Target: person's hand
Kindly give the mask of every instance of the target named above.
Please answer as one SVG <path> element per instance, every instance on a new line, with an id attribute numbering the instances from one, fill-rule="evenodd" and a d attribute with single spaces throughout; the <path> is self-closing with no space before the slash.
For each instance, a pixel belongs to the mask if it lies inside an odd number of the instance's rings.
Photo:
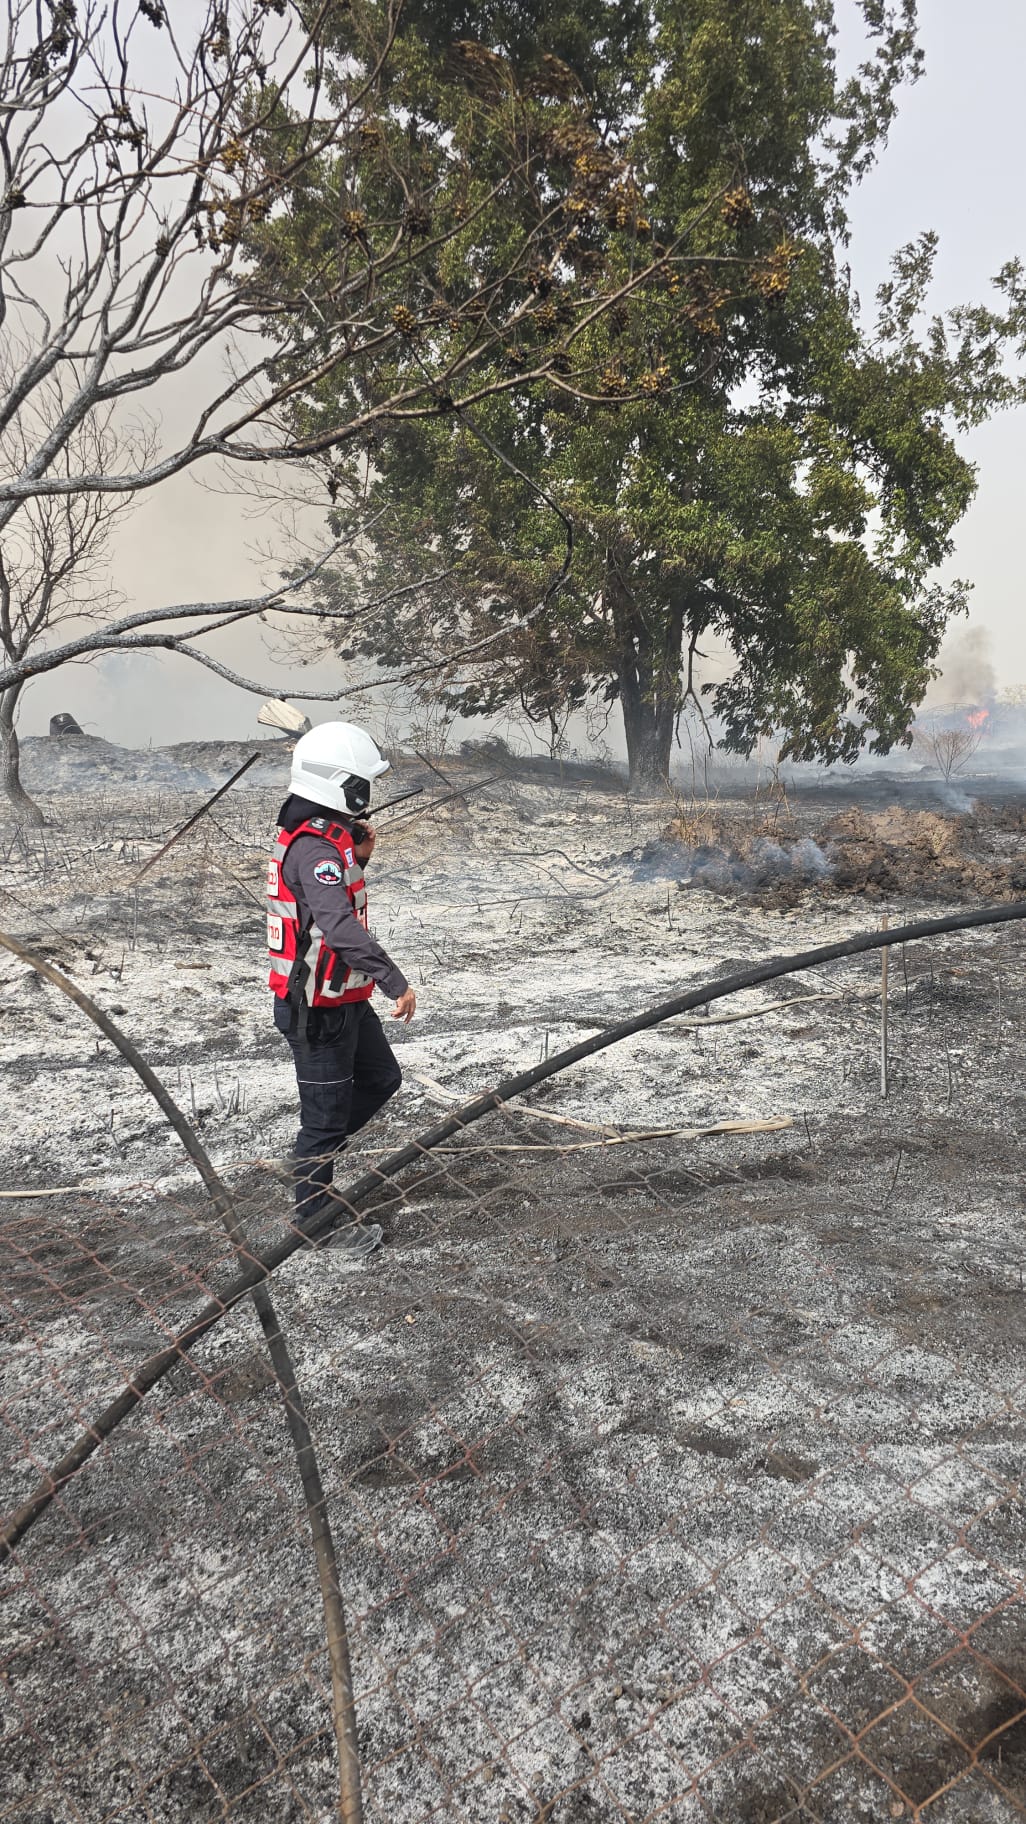
<path id="1" fill-rule="evenodd" d="M 414 1016 L 416 1008 L 416 996 L 413 988 L 409 988 L 397 999 L 391 1018 L 396 1019 L 401 1019 L 408 1024 Z"/>
<path id="2" fill-rule="evenodd" d="M 372 856 L 376 842 L 376 831 L 373 825 L 364 824 L 360 826 L 364 831 L 364 838 L 358 843 L 354 841 L 354 855 L 362 867 Z"/>

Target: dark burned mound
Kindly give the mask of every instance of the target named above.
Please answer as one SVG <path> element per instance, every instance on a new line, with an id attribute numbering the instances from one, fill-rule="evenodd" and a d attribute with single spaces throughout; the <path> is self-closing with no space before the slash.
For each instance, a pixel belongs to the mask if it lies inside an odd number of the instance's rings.
<path id="1" fill-rule="evenodd" d="M 823 828 L 822 836 L 832 867 L 824 887 L 838 894 L 902 895 L 949 900 L 971 899 L 998 902 L 1026 895 L 1026 852 L 1015 853 L 1014 835 L 1026 829 L 1023 810 L 991 809 L 953 815 L 895 806 L 869 813 L 856 809 L 842 813 Z M 999 841 L 1002 832 L 1013 837 L 1012 845 Z"/>

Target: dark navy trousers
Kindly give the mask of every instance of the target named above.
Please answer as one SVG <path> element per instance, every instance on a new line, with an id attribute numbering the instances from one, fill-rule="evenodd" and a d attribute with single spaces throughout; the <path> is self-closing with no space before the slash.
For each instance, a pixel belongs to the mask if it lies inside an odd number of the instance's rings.
<path id="1" fill-rule="evenodd" d="M 296 1219 L 308 1222 L 334 1203 L 331 1193 L 335 1155 L 345 1147 L 349 1136 L 360 1130 L 400 1087 L 403 1077 L 379 1020 L 369 1001 L 309 1010 L 306 1032 L 290 1031 L 291 1010 L 285 1001 L 275 1000 L 274 1021 L 292 1049 L 299 1091 L 301 1124 L 294 1148 Z"/>

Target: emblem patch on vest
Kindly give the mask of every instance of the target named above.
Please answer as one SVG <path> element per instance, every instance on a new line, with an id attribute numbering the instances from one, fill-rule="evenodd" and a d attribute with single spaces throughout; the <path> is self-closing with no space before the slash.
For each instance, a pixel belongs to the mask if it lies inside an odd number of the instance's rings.
<path id="1" fill-rule="evenodd" d="M 267 867 L 267 891 L 270 896 L 277 897 L 279 893 L 279 865 L 277 861 L 270 860 Z"/>
<path id="2" fill-rule="evenodd" d="M 319 883 L 327 886 L 341 884 L 343 877 L 342 867 L 335 861 L 326 859 L 317 863 L 313 871 L 314 877 Z"/>
<path id="3" fill-rule="evenodd" d="M 269 950 L 273 952 L 281 952 L 284 947 L 283 921 L 281 917 L 268 914 L 267 919 L 267 938 Z"/>

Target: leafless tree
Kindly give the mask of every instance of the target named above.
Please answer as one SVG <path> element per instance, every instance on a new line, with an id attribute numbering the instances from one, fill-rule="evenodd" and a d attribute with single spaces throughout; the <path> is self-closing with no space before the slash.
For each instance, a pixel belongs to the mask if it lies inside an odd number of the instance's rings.
<path id="1" fill-rule="evenodd" d="M 53 644 L 56 631 L 74 626 L 81 635 L 109 622 L 117 599 L 110 584 L 109 545 L 114 523 L 132 505 L 132 495 L 113 496 L 78 491 L 68 495 L 44 495 L 27 500 L 7 530 L 0 548 L 0 652 L 10 668 L 20 671 Z M 105 471 L 119 460 L 144 468 L 152 449 L 152 432 L 132 425 L 119 438 L 113 427 L 113 404 L 80 423 L 54 460 L 58 475 L 83 465 Z M 27 678 L 23 675 L 0 692 L 0 787 L 19 817 L 38 825 L 43 814 L 26 793 L 21 782 L 16 719 Z M 43 438 L 64 409 L 58 374 L 45 387 L 35 390 L 29 407 L 10 422 L 0 443 L 5 468 L 17 469 L 27 461 L 30 446 Z"/>
<path id="2" fill-rule="evenodd" d="M 269 315 L 289 308 L 243 271 L 237 248 L 248 225 L 268 215 L 283 190 L 359 113 L 358 86 L 327 108 L 316 33 L 327 8 L 304 16 L 281 0 L 199 4 L 171 16 L 160 0 L 78 6 L 71 0 L 15 1 L 0 66 L 0 314 L 9 353 L 0 385 L 0 535 L 18 551 L 0 674 L 5 723 L 12 739 L 17 692 L 31 676 L 96 652 L 171 646 L 248 685 L 183 640 L 265 611 L 276 602 L 300 612 L 302 582 L 235 601 L 180 604 L 111 619 L 96 608 L 89 625 L 61 644 L 39 637 L 65 615 L 72 578 L 100 549 L 113 507 L 207 456 L 238 448 L 243 459 L 270 459 L 275 445 L 259 429 L 266 410 L 326 359 L 299 331 L 272 350 L 266 334 Z M 151 439 L 141 462 L 139 440 L 112 433 L 141 394 L 156 411 L 169 404 L 181 421 L 183 398 L 195 400 L 191 426 L 170 449 Z M 278 161 L 257 149 L 283 115 L 291 122 L 286 153 Z"/>
<path id="3" fill-rule="evenodd" d="M 6 425 L 55 371 L 63 373 L 65 409 L 17 472 L 0 483 L 0 531 L 26 498 L 84 490 L 113 493 L 153 486 L 205 456 L 234 454 L 243 460 L 267 460 L 275 442 L 259 433 L 267 411 L 345 353 L 313 344 L 300 328 L 295 343 L 267 343 L 268 317 L 289 315 L 290 300 L 273 298 L 262 280 L 247 272 L 239 247 L 248 228 L 268 216 L 302 170 L 351 128 L 360 105 L 358 90 L 327 106 L 316 32 L 328 9 L 323 3 L 305 31 L 300 12 L 281 0 L 219 0 L 167 14 L 162 0 L 114 0 L 110 7 L 51 0 L 48 11 L 31 0 L 18 0 L 0 73 L 0 142 L 5 188 L 0 224 L 0 314 L 16 321 L 27 350 L 0 405 L 0 425 Z M 159 452 L 143 471 L 55 468 L 56 456 L 90 415 L 155 388 L 180 390 L 191 379 L 197 395 L 193 423 L 175 447 Z M 232 363 L 219 385 L 197 369 L 211 352 Z M 288 117 L 289 134 L 270 131 Z"/>
<path id="4" fill-rule="evenodd" d="M 347 55 L 329 55 L 339 0 L 197 0 L 173 9 L 156 0 L 13 0 L 0 63 L 0 323 L 17 355 L 0 398 L 0 438 L 28 421 L 42 391 L 58 383 L 63 408 L 41 436 L 22 435 L 23 460 L 0 472 L 0 537 L 30 501 L 136 494 L 207 459 L 248 466 L 314 460 L 331 495 L 333 463 L 343 447 L 364 449 L 376 425 L 471 406 L 484 395 L 543 376 L 569 390 L 545 351 L 528 370 L 503 378 L 493 357 L 540 300 L 530 281 L 545 212 L 512 255 L 455 303 L 435 300 L 448 329 L 444 344 L 406 305 L 411 275 L 425 265 L 435 271 L 446 241 L 468 231 L 465 214 L 426 227 L 413 206 L 377 222 L 347 205 L 358 192 L 361 165 L 381 143 L 382 73 L 394 43 L 400 0 L 383 9 L 346 0 Z M 288 613 L 340 613 L 304 607 L 303 582 L 294 578 L 287 589 L 238 600 L 173 605 L 93 629 L 87 639 L 10 661 L 0 673 L 0 691 L 86 652 L 181 645 L 190 628 L 209 632 L 277 605 Z M 324 268 L 299 280 L 252 252 L 261 235 L 290 220 L 307 180 L 330 168 L 337 219 L 326 220 Z M 142 396 L 154 417 L 170 405 L 170 428 L 140 467 L 82 432 L 136 404 Z M 593 317 L 678 259 L 680 249 L 663 247 L 643 256 L 629 273 L 597 280 L 568 336 L 586 338 Z M 521 178 L 523 151 L 514 102 L 504 103 L 492 139 L 508 117 L 508 156 L 498 189 Z M 396 193 L 413 199 L 417 184 L 415 147 L 407 171 L 388 153 Z M 316 396 L 317 411 L 296 411 Z"/>
<path id="5" fill-rule="evenodd" d="M 983 738 L 984 728 L 982 723 L 975 725 L 970 722 L 953 725 L 929 718 L 916 723 L 913 735 L 913 747 L 924 755 L 927 761 L 939 770 L 943 779 L 947 782 L 954 773 L 960 772 L 978 750 Z"/>

